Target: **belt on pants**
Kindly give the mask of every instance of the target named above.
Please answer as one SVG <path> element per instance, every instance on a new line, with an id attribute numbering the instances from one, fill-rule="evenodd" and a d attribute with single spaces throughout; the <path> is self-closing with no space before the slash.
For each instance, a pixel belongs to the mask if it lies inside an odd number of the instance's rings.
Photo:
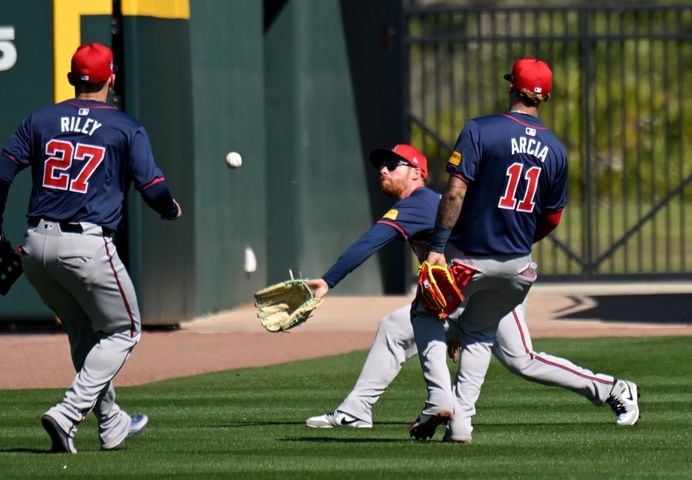
<path id="1" fill-rule="evenodd" d="M 64 221 L 55 221 L 43 218 L 35 217 L 29 217 L 28 221 L 28 225 L 33 228 L 37 227 L 41 220 L 59 224 L 61 231 L 65 233 L 76 233 L 80 234 L 84 232 L 82 225 L 78 223 L 72 223 Z M 114 235 L 115 231 L 109 228 L 105 227 L 100 227 L 102 232 L 102 236 L 109 236 Z"/>

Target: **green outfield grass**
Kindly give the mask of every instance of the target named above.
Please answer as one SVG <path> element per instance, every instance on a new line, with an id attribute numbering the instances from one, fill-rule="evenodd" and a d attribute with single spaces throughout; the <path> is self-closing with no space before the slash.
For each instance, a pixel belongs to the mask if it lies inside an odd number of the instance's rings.
<path id="1" fill-rule="evenodd" d="M 535 349 L 561 355 L 585 366 L 636 381 L 640 386 L 642 419 L 636 427 L 616 427 L 610 409 L 594 407 L 571 392 L 530 383 L 509 374 L 494 360 L 479 403 L 473 445 L 443 445 L 440 430 L 433 441 L 419 443 L 408 439 L 408 424 L 417 414 L 424 398 L 424 386 L 417 359 L 410 361 L 375 409 L 375 428 L 368 430 L 347 429 L 317 430 L 303 426 L 306 417 L 332 410 L 350 389 L 364 358 L 364 352 L 262 368 L 238 370 L 119 389 L 119 401 L 131 413 L 146 412 L 151 418 L 148 432 L 130 440 L 123 451 L 99 452 L 95 421 L 90 417 L 80 428 L 76 443 L 79 455 L 46 454 L 50 442 L 40 426 L 39 415 L 61 397 L 62 390 L 32 390 L 0 391 L 0 475 L 3 479 L 26 478 L 162 478 L 383 479 L 438 478 L 565 479 L 625 479 L 692 478 L 691 450 L 692 410 L 692 337 L 657 337 L 653 338 L 539 339 Z"/>

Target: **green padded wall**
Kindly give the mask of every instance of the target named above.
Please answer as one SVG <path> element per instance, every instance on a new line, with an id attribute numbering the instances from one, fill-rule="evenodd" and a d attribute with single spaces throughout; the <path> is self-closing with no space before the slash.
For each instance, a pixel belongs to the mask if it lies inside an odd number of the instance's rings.
<path id="1" fill-rule="evenodd" d="M 53 87 L 55 82 L 68 83 L 66 78 L 53 79 L 53 2 L 49 0 L 37 0 L 30 2 L 7 2 L 3 5 L 1 27 L 5 29 L 12 28 L 15 39 L 4 38 L 0 39 L 13 45 L 16 51 L 16 62 L 8 69 L 0 71 L 0 98 L 2 102 L 2 114 L 0 118 L 0 145 L 4 144 L 23 118 L 36 109 L 50 105 L 54 102 Z M 38 320 L 52 317 L 52 312 L 45 306 L 23 275 L 12 288 L 8 295 L 0 298 L 0 318 L 12 321 L 26 319 Z M 12 185 L 5 212 L 3 227 L 13 245 L 21 244 L 26 228 L 26 212 L 31 186 L 31 179 L 28 169 L 19 173 Z M 88 15 L 80 18 L 81 41 L 99 41 L 106 44 L 110 44 L 110 17 L 101 15 Z"/>
<path id="2" fill-rule="evenodd" d="M 267 180 L 269 256 L 269 283 L 286 278 L 288 269 L 313 277 L 321 275 L 336 259 L 339 254 L 380 216 L 392 202 L 387 202 L 376 186 L 377 171 L 368 164 L 367 155 L 371 149 L 404 140 L 401 124 L 400 55 L 400 35 L 386 36 L 400 19 L 400 2 L 390 1 L 375 2 L 323 0 L 266 1 L 265 67 L 267 154 Z M 404 246 L 400 244 L 388 249 L 387 269 L 376 261 L 368 261 L 338 286 L 337 293 L 377 294 L 383 292 L 402 292 L 405 284 Z"/>
<path id="3" fill-rule="evenodd" d="M 265 224 L 265 192 L 264 81 L 262 15 L 262 3 L 254 0 L 199 0 L 191 2 L 191 32 L 195 149 L 194 175 L 195 201 L 188 208 L 195 224 L 194 242 L 196 277 L 196 310 L 198 314 L 210 313 L 253 301 L 252 293 L 265 285 L 267 267 Z M 240 169 L 228 169 L 225 163 L 226 154 L 232 151 L 240 153 L 244 161 Z M 245 251 L 249 248 L 257 261 L 257 269 L 253 272 L 245 272 Z"/>
<path id="4" fill-rule="evenodd" d="M 187 20 L 138 17 L 124 17 L 123 25 L 125 89 L 124 93 L 126 110 L 141 121 L 150 135 L 155 158 L 164 173 L 167 184 L 183 209 L 183 218 L 174 222 L 162 220 L 155 212 L 145 205 L 139 194 L 132 190 L 128 198 L 128 206 L 129 270 L 137 289 L 143 324 L 176 324 L 195 315 L 194 234 L 195 223 L 193 122 L 192 113 L 189 25 Z"/>
<path id="5" fill-rule="evenodd" d="M 150 135 L 156 158 L 184 211 L 181 222 L 164 222 L 131 190 L 120 245 L 136 287 L 145 324 L 171 324 L 253 301 L 253 291 L 287 277 L 289 269 L 310 277 L 320 276 L 343 250 L 393 203 L 380 193 L 376 173 L 366 159 L 370 149 L 404 140 L 401 80 L 401 3 L 397 0 L 368 1 L 364 0 L 190 0 L 190 20 L 127 14 L 123 20 L 123 58 L 119 73 L 124 79 L 125 110 L 142 120 Z M 0 134 L 6 139 L 27 112 L 54 101 L 51 75 L 36 75 L 36 71 L 52 72 L 52 1 L 38 0 L 29 7 L 14 1 L 3 9 L 3 24 L 16 28 L 17 64 L 0 75 L 0 91 L 4 92 Z M 336 294 L 402 292 L 405 286 L 407 248 L 402 242 L 373 259 L 340 284 Z M 0 315 L 18 318 L 50 315 L 23 278 L 8 296 L 0 299 Z M 21 241 L 30 178 L 22 174 L 13 187 L 5 225 L 14 244 Z M 110 18 L 106 15 L 85 15 L 80 19 L 81 41 L 110 42 Z M 245 161 L 240 169 L 228 169 L 223 161 L 227 152 L 238 151 Z M 255 272 L 245 272 L 246 249 L 251 249 L 258 264 Z"/>

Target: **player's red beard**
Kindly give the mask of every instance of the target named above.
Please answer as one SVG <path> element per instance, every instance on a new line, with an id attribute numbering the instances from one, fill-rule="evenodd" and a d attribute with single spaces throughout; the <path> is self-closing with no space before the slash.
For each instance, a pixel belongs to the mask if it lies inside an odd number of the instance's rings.
<path id="1" fill-rule="evenodd" d="M 386 177 L 382 175 L 380 176 L 381 190 L 388 196 L 394 198 L 399 198 L 404 189 L 403 181 L 397 181 L 393 178 L 389 176 Z"/>

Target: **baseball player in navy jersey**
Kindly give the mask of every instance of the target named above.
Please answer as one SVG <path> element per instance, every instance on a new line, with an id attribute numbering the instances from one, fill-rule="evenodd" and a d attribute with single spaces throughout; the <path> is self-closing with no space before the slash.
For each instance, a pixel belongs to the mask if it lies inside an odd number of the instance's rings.
<path id="1" fill-rule="evenodd" d="M 440 195 L 425 186 L 428 173 L 426 157 L 411 145 L 399 144 L 390 149 L 377 149 L 370 154 L 370 161 L 379 170 L 381 187 L 384 193 L 398 200 L 373 226 L 343 252 L 334 265 L 321 278 L 307 281 L 316 297 L 322 297 L 348 274 L 376 252 L 394 240 L 402 239 L 408 242 L 419 260 L 427 257 L 429 240 Z M 403 363 L 417 353 L 414 341 L 410 318 L 410 305 L 406 305 L 381 320 L 374 342 L 353 390 L 334 412 L 306 419 L 306 425 L 315 428 L 328 428 L 344 426 L 359 428 L 372 428 L 372 407 L 399 372 Z"/>
<path id="2" fill-rule="evenodd" d="M 376 336 L 359 376 L 353 389 L 335 411 L 308 418 L 305 425 L 315 428 L 331 428 L 338 427 L 369 428 L 373 426 L 372 408 L 401 370 L 403 363 L 418 353 L 410 320 L 410 306 L 406 305 L 383 318 L 378 327 Z M 416 194 L 401 199 L 370 230 L 344 252 L 334 266 L 320 279 L 308 281 L 318 297 L 324 296 L 328 291 L 378 249 L 369 239 L 378 237 L 372 230 L 379 230 L 388 241 L 375 243 L 382 246 L 398 237 L 405 239 L 415 238 L 412 246 L 419 259 L 424 258 L 428 249 L 440 195 L 431 196 L 431 201 L 421 202 Z M 535 364 L 526 360 L 526 353 L 514 353 L 516 337 L 523 334 L 531 351 L 529 334 L 524 321 L 518 322 L 514 312 L 510 312 L 499 321 L 496 337 L 497 346 L 493 351 L 498 360 L 513 373 L 530 380 L 551 385 L 571 387 L 535 368 Z M 396 198 L 400 198 L 396 191 L 405 192 L 408 188 L 391 189 L 392 182 L 396 183 L 396 174 L 403 175 L 404 182 L 419 190 L 424 185 L 417 176 L 407 172 L 404 163 L 386 150 L 377 150 L 371 157 L 372 161 L 380 170 L 383 190 Z M 450 318 L 443 324 L 450 357 L 454 357 L 459 335 L 456 318 Z M 562 365 L 570 365 L 569 361 L 545 354 L 539 354 L 545 359 L 559 360 Z M 405 156 L 408 146 L 398 145 L 394 150 Z M 427 177 L 427 162 L 419 163 L 425 157 L 418 153 L 419 164 L 423 166 Z M 520 304 L 517 308 L 522 319 L 524 314 L 524 306 Z M 574 365 L 574 371 L 587 371 Z M 457 317 L 464 309 L 460 309 L 453 317 Z"/>
<path id="3" fill-rule="evenodd" d="M 438 210 L 428 258 L 432 264 L 443 265 L 449 259 L 476 270 L 464 291 L 466 298 L 459 321 L 462 347 L 457 375 L 452 389 L 446 364 L 446 340 L 442 323 L 415 302 L 412 310 L 412 322 L 421 363 L 428 390 L 425 406 L 410 430 L 412 436 L 423 439 L 431 437 L 438 425 L 448 423 L 444 439 L 451 442 L 468 443 L 472 437 L 472 419 L 492 353 L 511 370 L 520 370 L 522 376 L 543 384 L 561 386 L 583 395 L 595 405 L 609 403 L 615 412 L 617 425 L 634 425 L 639 417 L 637 385 L 632 382 L 594 373 L 561 358 L 534 352 L 526 325 L 523 303 L 530 288 L 537 278 L 536 267 L 531 258 L 531 245 L 545 236 L 557 226 L 566 200 L 567 162 L 565 149 L 555 136 L 538 118 L 539 105 L 548 100 L 552 84 L 552 72 L 546 63 L 534 58 L 523 58 L 514 63 L 512 73 L 505 76 L 509 83 L 510 112 L 470 120 L 463 128 L 447 166 L 450 176 Z"/>
<path id="4" fill-rule="evenodd" d="M 30 167 L 33 184 L 27 213 L 28 227 L 20 252 L 25 275 L 42 299 L 62 321 L 68 335 L 76 377 L 61 401 L 42 415 L 41 422 L 52 441 L 51 452 L 77 453 L 74 438 L 79 423 L 92 411 L 97 419 L 101 449 L 110 450 L 121 448 L 128 438 L 144 431 L 148 422 L 147 415 L 130 416 L 117 405 L 112 381 L 130 355 L 141 336 L 141 320 L 133 284 L 117 253 L 112 236 L 122 217 L 122 204 L 131 183 L 149 205 L 165 219 L 177 219 L 183 213 L 166 185 L 162 172 L 155 163 L 147 133 L 137 120 L 106 103 L 109 90 L 114 86 L 113 55 L 109 48 L 96 42 L 79 46 L 73 56 L 68 81 L 74 86 L 76 97 L 29 114 L 8 141 L 0 156 L 0 228 L 10 185 L 18 171 Z"/>

